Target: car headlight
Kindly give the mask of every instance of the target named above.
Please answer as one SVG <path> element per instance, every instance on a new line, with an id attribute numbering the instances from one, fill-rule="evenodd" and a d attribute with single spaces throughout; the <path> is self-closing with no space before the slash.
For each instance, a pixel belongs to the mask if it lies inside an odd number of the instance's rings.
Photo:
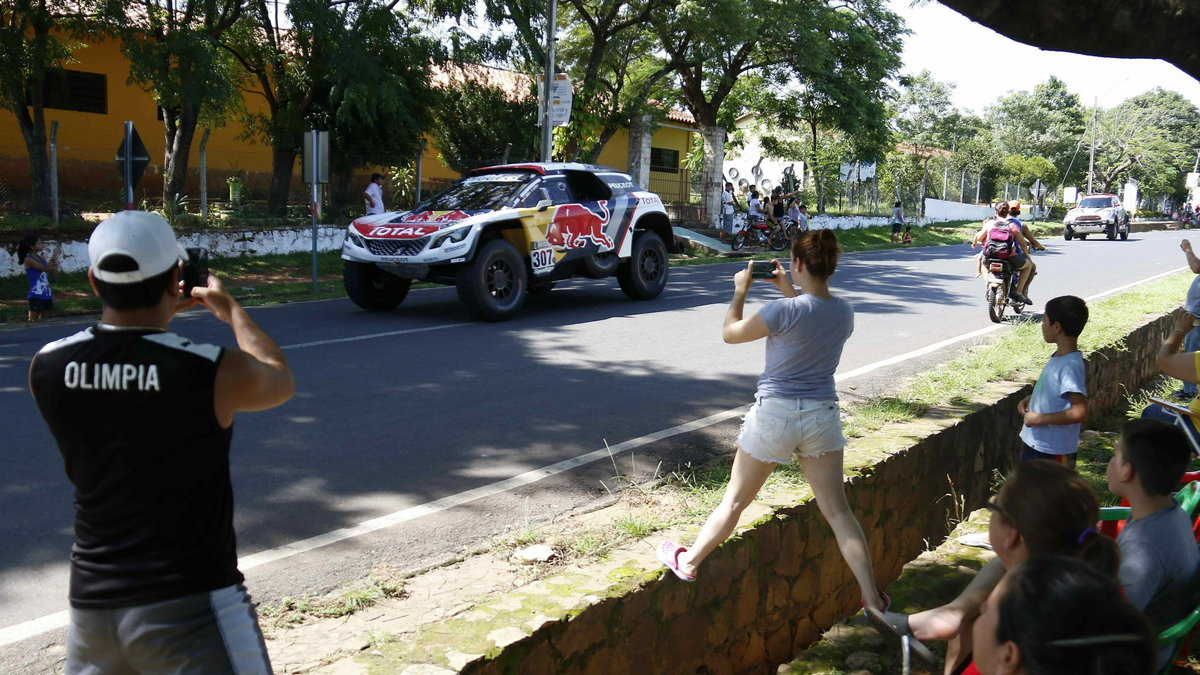
<path id="1" fill-rule="evenodd" d="M 366 248 L 365 241 L 358 235 L 352 232 L 348 232 L 347 237 L 352 244 L 360 248 Z"/>
<path id="2" fill-rule="evenodd" d="M 440 235 L 434 239 L 430 248 L 438 248 L 448 243 L 454 243 L 459 242 L 466 238 L 471 231 L 471 227 L 462 227 L 462 228 Z"/>

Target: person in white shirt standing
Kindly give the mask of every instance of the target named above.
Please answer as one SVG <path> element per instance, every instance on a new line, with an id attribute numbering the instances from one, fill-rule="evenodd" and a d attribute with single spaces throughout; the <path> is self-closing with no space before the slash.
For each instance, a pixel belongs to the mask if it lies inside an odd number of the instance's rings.
<path id="1" fill-rule="evenodd" d="M 720 230 L 722 235 L 733 232 L 733 220 L 735 199 L 734 194 L 734 188 L 732 182 L 726 182 L 723 193 L 722 198 L 723 207 L 722 212 L 722 229 Z"/>
<path id="2" fill-rule="evenodd" d="M 383 198 L 383 193 L 382 186 L 385 178 L 379 173 L 373 173 L 370 182 L 363 192 L 366 214 L 368 215 L 381 214 L 385 212 Z"/>

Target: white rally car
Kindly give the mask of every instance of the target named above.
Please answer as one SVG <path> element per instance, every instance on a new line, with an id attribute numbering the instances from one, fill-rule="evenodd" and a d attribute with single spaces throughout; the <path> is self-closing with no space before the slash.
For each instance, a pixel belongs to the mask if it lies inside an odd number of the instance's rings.
<path id="1" fill-rule="evenodd" d="M 479 316 L 492 320 L 508 319 L 520 309 L 527 293 L 549 290 L 556 281 L 579 275 L 596 278 L 615 275 L 623 292 L 632 299 L 656 298 L 667 284 L 668 254 L 676 248 L 669 219 L 658 195 L 640 190 L 629 175 L 604 167 L 572 163 L 531 163 L 480 168 L 412 210 L 360 217 L 348 226 L 341 253 L 346 292 L 354 303 L 367 310 L 393 309 L 405 299 L 413 279 L 456 286 L 460 299 Z"/>
<path id="2" fill-rule="evenodd" d="M 1115 240 L 1118 236 L 1123 240 L 1128 239 L 1130 228 L 1130 220 L 1117 195 L 1105 193 L 1085 194 L 1078 204 L 1068 211 L 1064 218 L 1064 239 L 1070 241 L 1073 237 L 1082 240 L 1089 234 L 1105 234 L 1108 240 Z"/>

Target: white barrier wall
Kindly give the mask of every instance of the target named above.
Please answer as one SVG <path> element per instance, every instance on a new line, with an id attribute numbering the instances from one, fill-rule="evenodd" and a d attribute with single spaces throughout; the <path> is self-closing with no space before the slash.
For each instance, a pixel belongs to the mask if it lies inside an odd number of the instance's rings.
<path id="1" fill-rule="evenodd" d="M 236 257 L 308 251 L 312 248 L 311 228 L 305 228 L 255 231 L 208 231 L 181 235 L 179 239 L 185 247 L 203 247 L 208 249 L 214 257 Z M 59 262 L 60 270 L 66 272 L 82 271 L 88 267 L 87 241 L 63 241 Z M 317 231 L 317 247 L 319 251 L 340 250 L 345 227 L 319 227 Z M 0 252 L 0 276 L 12 276 L 24 273 L 14 250 Z M 58 242 L 47 239 L 43 241 L 43 252 L 48 256 Z"/>
<path id="2" fill-rule="evenodd" d="M 994 209 L 988 206 L 947 201 L 936 199 L 926 198 L 925 203 L 926 220 L 930 222 L 941 222 L 957 220 L 982 220 L 994 214 Z"/>

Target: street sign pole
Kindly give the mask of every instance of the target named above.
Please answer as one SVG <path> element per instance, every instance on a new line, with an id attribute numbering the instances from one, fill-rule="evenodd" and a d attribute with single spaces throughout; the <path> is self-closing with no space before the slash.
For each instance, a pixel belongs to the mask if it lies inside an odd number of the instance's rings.
<path id="1" fill-rule="evenodd" d="M 314 129 L 304 133 L 303 146 L 303 179 L 311 184 L 312 240 L 312 295 L 317 295 L 317 274 L 318 270 L 317 249 L 318 220 L 320 201 L 320 185 L 329 182 L 329 132 Z"/>
<path id="2" fill-rule="evenodd" d="M 547 57 L 545 73 L 545 82 L 543 87 L 544 99 L 543 97 L 541 140 L 542 138 L 541 158 L 543 162 L 551 162 L 553 149 L 553 127 L 550 110 L 552 95 L 553 84 L 555 80 L 555 61 L 557 0 L 550 0 L 546 38 L 546 53 Z"/>
<path id="3" fill-rule="evenodd" d="M 134 210 L 134 184 L 132 175 L 133 173 L 133 145 L 132 141 L 134 130 L 132 121 L 124 121 L 124 146 L 123 177 L 125 188 L 125 210 Z"/>

